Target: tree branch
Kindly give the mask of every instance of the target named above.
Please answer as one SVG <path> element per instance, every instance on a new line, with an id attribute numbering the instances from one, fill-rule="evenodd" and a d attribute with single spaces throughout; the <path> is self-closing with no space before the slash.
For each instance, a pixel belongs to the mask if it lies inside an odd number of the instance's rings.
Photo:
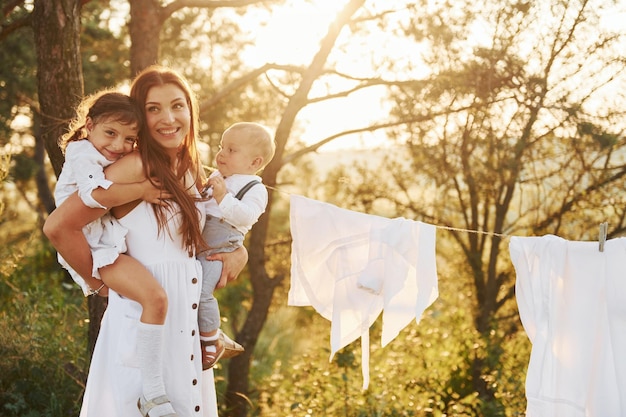
<path id="1" fill-rule="evenodd" d="M 190 7 L 209 8 L 214 9 L 222 7 L 227 7 L 234 8 L 248 6 L 250 5 L 268 3 L 270 4 L 274 2 L 270 0 L 177 0 L 163 7 L 161 11 L 162 15 L 169 16 L 175 12 L 186 7 Z"/>
<path id="2" fill-rule="evenodd" d="M 310 152 L 315 152 L 322 146 L 338 138 L 349 135 L 358 133 L 369 132 L 410 123 L 418 122 L 420 120 L 416 119 L 408 121 L 404 120 L 396 122 L 377 124 L 361 128 L 343 131 L 325 138 L 307 147 L 301 149 L 283 158 L 281 162 L 281 166 L 288 164 Z"/>
<path id="3" fill-rule="evenodd" d="M 10 35 L 19 29 L 23 27 L 27 27 L 31 25 L 32 21 L 31 15 L 29 14 L 19 19 L 17 19 L 8 24 L 4 24 L 0 26 L 0 42 L 7 38 Z"/>
<path id="4" fill-rule="evenodd" d="M 209 109 L 217 105 L 222 99 L 238 89 L 243 87 L 249 82 L 270 70 L 281 70 L 302 73 L 305 69 L 295 66 L 271 64 L 264 64 L 264 65 L 256 69 L 233 81 L 226 86 L 211 97 L 200 104 L 200 108 L 203 110 Z"/>
<path id="5" fill-rule="evenodd" d="M 536 230 L 542 230 L 547 228 L 553 221 L 558 220 L 566 213 L 570 212 L 574 204 L 586 198 L 591 193 L 601 189 L 605 186 L 614 182 L 626 176 L 626 168 L 619 171 L 619 172 L 603 181 L 594 183 L 587 187 L 582 191 L 573 196 L 573 198 L 563 204 L 560 209 L 554 212 L 533 228 Z"/>

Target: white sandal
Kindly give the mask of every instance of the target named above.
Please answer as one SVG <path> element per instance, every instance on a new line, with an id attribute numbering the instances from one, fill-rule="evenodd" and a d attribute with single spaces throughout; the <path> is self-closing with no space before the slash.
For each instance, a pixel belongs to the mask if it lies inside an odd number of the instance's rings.
<path id="1" fill-rule="evenodd" d="M 137 401 L 137 406 L 140 412 L 143 417 L 150 417 L 149 412 L 155 407 L 163 404 L 171 402 L 166 395 L 159 396 L 151 400 L 146 400 L 143 394 Z M 160 417 L 178 417 L 177 413 L 169 413 Z"/>

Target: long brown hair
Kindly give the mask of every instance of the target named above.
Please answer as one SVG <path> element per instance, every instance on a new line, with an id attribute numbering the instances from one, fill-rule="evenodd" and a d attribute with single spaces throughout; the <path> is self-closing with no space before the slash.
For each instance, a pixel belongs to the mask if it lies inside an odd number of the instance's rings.
<path id="1" fill-rule="evenodd" d="M 165 189 L 173 194 L 175 202 L 179 204 L 182 215 L 181 232 L 184 246 L 191 256 L 197 251 L 205 249 L 206 245 L 202 239 L 200 227 L 200 213 L 195 204 L 198 199 L 197 187 L 203 179 L 204 175 L 196 142 L 198 134 L 198 106 L 197 101 L 187 81 L 177 72 L 169 68 L 157 65 L 153 65 L 145 69 L 137 75 L 131 86 L 130 96 L 139 104 L 145 121 L 146 111 L 145 105 L 148 93 L 151 88 L 168 84 L 174 85 L 184 92 L 190 112 L 190 129 L 177 152 L 177 161 L 173 161 L 169 153 L 155 140 L 151 136 L 147 128 L 142 129 L 139 134 L 138 147 L 143 163 L 144 171 L 147 178 L 157 178 Z M 160 231 L 167 226 L 168 214 L 166 208 L 153 204 Z M 188 180 L 190 173 L 193 180 Z"/>

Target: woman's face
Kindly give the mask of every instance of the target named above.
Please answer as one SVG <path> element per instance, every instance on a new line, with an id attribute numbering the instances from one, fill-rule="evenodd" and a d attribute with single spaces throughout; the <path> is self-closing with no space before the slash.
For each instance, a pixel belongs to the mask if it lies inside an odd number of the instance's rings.
<path id="1" fill-rule="evenodd" d="M 153 139 L 165 148 L 176 151 L 183 142 L 190 129 L 191 117 L 191 112 L 186 99 L 184 91 L 174 84 L 164 84 L 166 85 L 152 87 L 148 92 L 145 105 L 146 123 L 149 132 Z"/>

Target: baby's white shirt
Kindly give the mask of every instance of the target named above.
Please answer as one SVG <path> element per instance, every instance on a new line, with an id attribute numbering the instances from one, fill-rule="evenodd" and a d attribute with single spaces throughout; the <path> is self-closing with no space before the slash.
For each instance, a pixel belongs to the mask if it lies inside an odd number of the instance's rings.
<path id="1" fill-rule="evenodd" d="M 266 209 L 268 201 L 268 194 L 260 176 L 245 174 L 234 174 L 224 179 L 226 184 L 227 192 L 220 204 L 211 196 L 205 203 L 205 214 L 222 219 L 234 227 L 244 235 L 249 231 Z M 254 186 L 248 190 L 241 201 L 234 196 L 247 184 L 254 179 L 262 183 Z M 218 170 L 211 174 L 210 178 L 216 176 L 221 175 Z"/>

